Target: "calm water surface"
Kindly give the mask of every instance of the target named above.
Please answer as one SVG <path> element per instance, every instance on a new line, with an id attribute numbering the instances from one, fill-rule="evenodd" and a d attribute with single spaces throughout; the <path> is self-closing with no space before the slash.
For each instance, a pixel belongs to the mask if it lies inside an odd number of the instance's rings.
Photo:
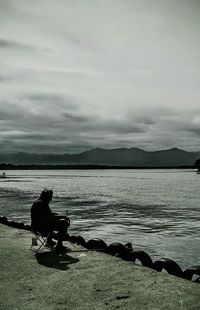
<path id="1" fill-rule="evenodd" d="M 0 214 L 29 223 L 30 219 L 30 206 L 45 186 L 54 189 L 54 199 L 51 204 L 52 210 L 65 214 L 67 209 L 71 219 L 70 234 L 80 234 L 87 240 L 91 238 L 102 238 L 106 243 L 117 242 L 131 242 L 134 248 L 144 250 L 151 255 L 153 259 L 160 257 L 167 257 L 175 260 L 183 267 L 188 267 L 194 265 L 200 265 L 199 257 L 200 247 L 200 176 L 193 170 L 71 170 L 49 170 L 45 171 L 40 170 L 36 171 L 7 171 L 7 179 L 0 179 Z"/>

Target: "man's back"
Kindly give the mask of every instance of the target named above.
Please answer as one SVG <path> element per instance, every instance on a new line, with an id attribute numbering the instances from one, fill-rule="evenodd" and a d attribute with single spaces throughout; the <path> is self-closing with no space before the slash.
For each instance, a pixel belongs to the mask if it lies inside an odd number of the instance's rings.
<path id="1" fill-rule="evenodd" d="M 37 199 L 33 204 L 31 208 L 31 225 L 33 228 L 34 229 L 40 229 L 38 230 L 45 229 L 48 225 L 49 223 L 52 219 L 53 215 L 49 206 L 48 203 L 45 202 L 40 199 Z"/>

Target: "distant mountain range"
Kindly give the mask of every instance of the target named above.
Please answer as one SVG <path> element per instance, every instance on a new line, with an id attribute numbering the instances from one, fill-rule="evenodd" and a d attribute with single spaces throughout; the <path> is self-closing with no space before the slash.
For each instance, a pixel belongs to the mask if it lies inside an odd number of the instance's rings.
<path id="1" fill-rule="evenodd" d="M 200 158 L 200 152 L 189 152 L 176 148 L 165 150 L 149 152 L 138 148 L 122 148 L 110 149 L 97 148 L 87 151 L 83 152 L 79 154 L 40 154 L 22 153 L 18 153 L 0 154 L 0 164 L 4 163 L 8 164 L 27 165 L 97 165 L 122 166 L 145 167 L 173 167 L 193 165 L 196 160 Z"/>

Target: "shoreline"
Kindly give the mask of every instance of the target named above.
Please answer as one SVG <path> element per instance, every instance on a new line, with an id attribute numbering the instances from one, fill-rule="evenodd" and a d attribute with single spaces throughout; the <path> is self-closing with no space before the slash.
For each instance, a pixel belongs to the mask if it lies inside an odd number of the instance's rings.
<path id="1" fill-rule="evenodd" d="M 97 309 L 101 310 L 108 309 L 153 309 L 200 309 L 200 303 L 199 299 L 200 289 L 200 285 L 196 283 L 152 270 L 121 259 L 116 257 L 94 251 L 87 251 L 80 246 L 66 243 L 73 251 L 61 256 L 53 256 L 50 252 L 44 253 L 37 260 L 30 248 L 31 242 L 31 232 L 23 231 L 0 224 L 0 259 L 1 273 L 0 306 L 4 309 L 53 309 L 80 309 L 89 310 Z"/>
<path id="2" fill-rule="evenodd" d="M 172 166 L 137 166 L 131 166 L 101 165 L 78 165 L 80 164 L 74 165 L 63 165 L 57 164 L 53 165 L 43 164 L 26 164 L 28 165 L 22 164 L 0 164 L 0 170 L 94 170 L 119 169 L 128 170 L 126 169 L 137 170 L 143 170 L 148 169 L 146 170 L 163 169 L 197 169 L 194 165 L 190 165 Z"/>
<path id="3" fill-rule="evenodd" d="M 151 256 L 146 252 L 142 250 L 135 250 L 130 242 L 125 244 L 119 242 L 115 242 L 108 244 L 102 239 L 96 238 L 90 239 L 86 241 L 81 235 L 68 235 L 68 238 L 66 240 L 73 244 L 84 247 L 85 249 L 95 251 L 99 251 L 108 255 L 116 256 L 120 258 L 125 261 L 133 263 L 139 261 L 142 266 L 150 268 L 150 269 L 158 272 L 162 272 L 164 271 L 171 275 L 184 279 L 189 280 L 200 283 L 200 266 L 193 266 L 182 269 L 176 261 L 169 258 L 160 258 L 153 260 Z M 28 232 L 32 233 L 31 226 L 22 222 L 16 222 L 12 220 L 8 220 L 6 216 L 0 216 L 0 224 L 17 229 Z M 58 238 L 53 238 L 56 240 Z M 193 279 L 195 275 L 195 280 Z"/>

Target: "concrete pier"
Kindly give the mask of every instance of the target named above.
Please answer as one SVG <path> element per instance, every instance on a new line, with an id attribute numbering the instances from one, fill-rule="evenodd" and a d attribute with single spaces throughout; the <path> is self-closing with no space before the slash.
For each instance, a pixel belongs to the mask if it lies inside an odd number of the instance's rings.
<path id="1" fill-rule="evenodd" d="M 97 309 L 101 310 L 108 309 L 138 309 L 147 309 L 151 310 L 162 309 L 185 309 L 200 309 L 200 284 L 172 276 L 165 273 L 160 273 L 152 270 L 103 253 L 93 251 L 89 251 L 81 247 L 66 243 L 73 251 L 63 255 L 56 255 L 50 252 L 45 252 L 41 254 L 36 258 L 34 254 L 30 249 L 32 236 L 30 232 L 19 230 L 0 224 L 0 309 L 20 309 L 56 310 L 59 309 L 79 309 L 92 310 Z"/>

